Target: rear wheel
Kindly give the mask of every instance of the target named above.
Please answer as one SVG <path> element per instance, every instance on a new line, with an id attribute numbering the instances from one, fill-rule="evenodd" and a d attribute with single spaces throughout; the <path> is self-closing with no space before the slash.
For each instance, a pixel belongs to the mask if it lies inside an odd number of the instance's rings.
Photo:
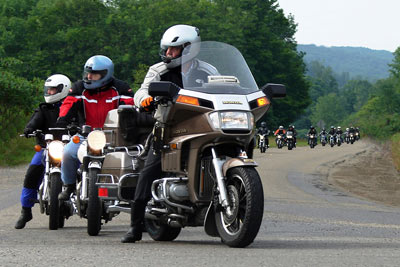
<path id="1" fill-rule="evenodd" d="M 181 232 L 181 228 L 179 228 L 171 227 L 165 224 L 161 224 L 158 220 L 153 220 L 145 219 L 145 224 L 146 230 L 152 239 L 156 241 L 172 241 L 176 239 L 180 233 Z"/>
<path id="2" fill-rule="evenodd" d="M 50 174 L 50 190 L 49 211 L 49 229 L 52 230 L 57 230 L 59 226 L 60 216 L 60 206 L 58 198 L 58 194 L 60 193 L 62 189 L 61 174 L 59 173 L 52 173 L 54 174 Z"/>
<path id="3" fill-rule="evenodd" d="M 99 169 L 91 168 L 93 169 L 89 169 L 89 197 L 87 211 L 87 231 L 90 236 L 96 236 L 100 232 L 101 226 L 102 203 L 98 196 L 98 189 L 96 185 L 97 177 L 98 172 L 99 174 Z"/>
<path id="4" fill-rule="evenodd" d="M 216 212 L 215 216 L 217 229 L 222 241 L 230 247 L 245 247 L 252 243 L 258 233 L 262 220 L 264 208 L 264 199 L 262 183 L 258 173 L 253 167 L 236 167 L 229 170 L 227 174 L 226 185 L 231 212 L 229 214 L 226 209 Z"/>

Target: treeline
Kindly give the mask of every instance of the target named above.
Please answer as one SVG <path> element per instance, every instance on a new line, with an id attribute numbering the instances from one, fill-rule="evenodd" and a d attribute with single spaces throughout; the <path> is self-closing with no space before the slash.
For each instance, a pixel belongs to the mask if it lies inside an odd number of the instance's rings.
<path id="1" fill-rule="evenodd" d="M 307 64 L 314 61 L 318 61 L 324 65 L 332 68 L 335 72 L 341 76 L 346 76 L 352 79 L 365 79 L 372 82 L 389 77 L 389 68 L 388 64 L 393 61 L 393 56 L 392 52 L 381 50 L 375 50 L 363 47 L 330 47 L 311 45 L 306 45 L 298 44 L 298 50 L 305 53 L 304 60 Z M 338 77 L 338 82 L 342 87 L 341 77 Z"/>
<path id="2" fill-rule="evenodd" d="M 340 125 L 344 128 L 350 126 L 358 126 L 364 135 L 383 140 L 387 140 L 400 131 L 400 47 L 395 51 L 393 61 L 389 66 L 388 78 L 379 80 L 374 83 L 360 79 L 349 79 L 343 86 L 339 86 L 336 78 L 338 75 L 332 71 L 331 67 L 327 67 L 316 61 L 312 62 L 307 65 L 308 71 L 308 80 L 311 84 L 310 91 L 310 96 L 312 100 L 312 104 L 308 107 L 304 116 L 296 122 L 300 128 L 304 128 L 314 125 L 320 127 L 327 127 Z"/>
<path id="3" fill-rule="evenodd" d="M 259 86 L 269 82 L 286 84 L 289 96 L 283 100 L 276 100 L 271 111 L 266 119 L 270 125 L 292 121 L 303 112 L 310 102 L 302 55 L 295 50 L 297 45 L 293 37 L 296 30 L 296 25 L 291 17 L 285 17 L 276 0 L 247 0 L 243 1 L 229 0 L 89 0 L 2 0 L 0 4 L 0 132 L 1 136 L 15 136 L 26 121 L 26 117 L 42 98 L 42 84 L 45 78 L 54 73 L 66 74 L 73 81 L 81 78 L 84 63 L 91 55 L 102 54 L 111 58 L 115 64 L 115 76 L 129 82 L 134 89 L 138 88 L 142 81 L 149 65 L 159 62 L 159 42 L 163 32 L 170 26 L 176 24 L 188 24 L 197 26 L 200 30 L 202 40 L 213 40 L 225 42 L 236 46 L 243 54 Z"/>

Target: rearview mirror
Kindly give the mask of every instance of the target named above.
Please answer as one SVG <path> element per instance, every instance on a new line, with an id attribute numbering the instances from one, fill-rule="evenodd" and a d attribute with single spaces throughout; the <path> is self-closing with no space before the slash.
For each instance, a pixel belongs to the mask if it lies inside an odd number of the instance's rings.
<path id="1" fill-rule="evenodd" d="M 276 98 L 282 98 L 286 96 L 286 88 L 284 85 L 280 84 L 279 84 L 268 83 L 261 88 L 260 88 L 269 99 Z"/>

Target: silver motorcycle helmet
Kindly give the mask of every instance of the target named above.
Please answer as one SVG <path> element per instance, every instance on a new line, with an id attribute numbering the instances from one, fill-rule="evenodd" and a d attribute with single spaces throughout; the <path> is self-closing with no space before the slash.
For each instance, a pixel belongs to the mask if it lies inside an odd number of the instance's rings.
<path id="1" fill-rule="evenodd" d="M 106 85 L 112 81 L 114 72 L 114 65 L 111 59 L 105 56 L 101 55 L 96 55 L 89 58 L 86 62 L 84 66 L 83 79 L 84 88 L 89 89 L 93 89 L 100 88 Z M 88 73 L 97 73 L 101 75 L 101 78 L 98 80 L 88 80 Z"/>
<path id="2" fill-rule="evenodd" d="M 50 104 L 55 103 L 62 100 L 63 99 L 67 96 L 71 87 L 71 83 L 70 79 L 66 76 L 61 74 L 54 74 L 47 78 L 44 85 L 44 96 L 45 102 Z M 50 93 L 50 91 L 54 90 L 55 87 L 56 93 Z"/>
<path id="3" fill-rule="evenodd" d="M 162 37 L 160 44 L 160 56 L 163 62 L 166 63 L 167 68 L 174 68 L 184 63 L 197 56 L 199 52 L 200 48 L 200 44 L 201 40 L 198 28 L 188 25 L 174 25 L 166 30 Z M 185 62 L 182 62 L 182 55 L 177 56 L 179 57 L 171 58 L 166 56 L 167 49 L 171 46 L 175 47 L 180 46 L 184 49 L 186 47 L 190 45 L 190 49 L 185 49 Z"/>

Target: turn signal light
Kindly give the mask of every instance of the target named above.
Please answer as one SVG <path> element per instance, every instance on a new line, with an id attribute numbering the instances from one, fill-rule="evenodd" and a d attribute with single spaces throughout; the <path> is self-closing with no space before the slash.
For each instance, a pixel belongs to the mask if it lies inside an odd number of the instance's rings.
<path id="1" fill-rule="evenodd" d="M 177 102 L 188 104 L 199 106 L 199 103 L 198 98 L 188 96 L 180 95 L 179 94 L 179 98 L 178 96 Z"/>
<path id="2" fill-rule="evenodd" d="M 266 97 L 261 97 L 263 98 L 258 98 L 257 101 L 257 103 L 259 107 L 270 104 L 270 103 Z"/>
<path id="3" fill-rule="evenodd" d="M 37 152 L 41 151 L 41 149 L 42 149 L 40 145 L 38 145 L 38 144 L 34 146 L 34 150 Z"/>

